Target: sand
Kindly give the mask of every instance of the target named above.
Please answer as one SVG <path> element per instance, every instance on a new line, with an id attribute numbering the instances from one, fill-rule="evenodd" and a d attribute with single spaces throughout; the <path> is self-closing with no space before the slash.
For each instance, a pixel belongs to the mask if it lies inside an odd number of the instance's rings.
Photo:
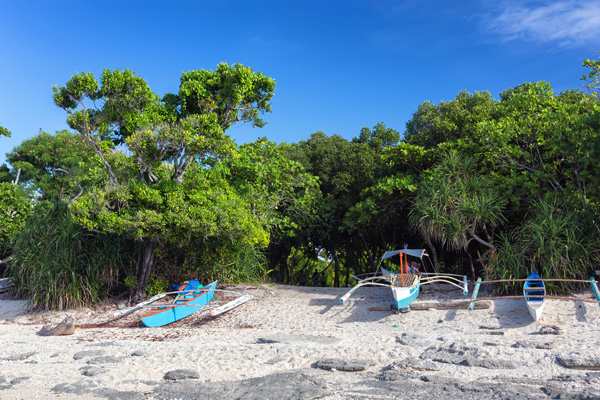
<path id="1" fill-rule="evenodd" d="M 596 304 L 573 301 L 547 301 L 542 319 L 537 323 L 532 320 L 523 300 L 492 300 L 490 309 L 469 311 L 461 309 L 412 311 L 403 315 L 381 310 L 392 304 L 391 292 L 385 288 L 361 288 L 343 306 L 338 300 L 348 289 L 264 285 L 255 286 L 242 285 L 223 287 L 254 296 L 251 300 L 219 317 L 212 318 L 206 313 L 198 313 L 167 327 L 153 328 L 141 327 L 136 314 L 125 317 L 113 324 L 99 326 L 118 308 L 113 304 L 90 309 L 28 314 L 0 320 L 0 390 L 0 399 L 101 398 L 92 393 L 80 394 L 56 391 L 57 385 L 93 382 L 98 387 L 141 394 L 146 398 L 154 398 L 153 390 L 170 370 L 185 369 L 197 371 L 200 382 L 213 383 L 236 381 L 283 372 L 305 371 L 324 380 L 328 391 L 327 399 L 376 398 L 397 398 L 394 394 L 384 395 L 369 391 L 364 382 L 375 382 L 396 362 L 411 358 L 418 358 L 428 349 L 453 346 L 482 350 L 487 359 L 515 362 L 515 368 L 489 369 L 441 362 L 438 371 L 425 371 L 420 374 L 443 374 L 463 383 L 491 380 L 529 379 L 539 382 L 570 374 L 582 377 L 555 383 L 566 390 L 598 390 L 597 384 L 584 379 L 590 371 L 568 369 L 556 361 L 557 356 L 574 354 L 600 358 L 597 351 L 600 328 L 600 307 Z M 328 358 L 369 361 L 366 370 L 356 372 L 328 371 L 316 368 L 317 362 Z M 465 300 L 458 291 L 438 286 L 420 294 L 418 302 L 448 302 Z M 45 325 L 56 325 L 68 316 L 74 318 L 77 328 L 71 336 L 45 337 L 35 334 Z M 559 327 L 560 335 L 541 335 L 540 330 L 546 326 Z M 101 372 L 93 376 L 82 375 L 91 366 L 101 368 Z M 216 306 L 233 298 L 226 294 L 217 294 Z M 0 311 L 23 306 L 1 301 Z M 577 295 L 589 299 L 594 298 L 590 291 Z"/>

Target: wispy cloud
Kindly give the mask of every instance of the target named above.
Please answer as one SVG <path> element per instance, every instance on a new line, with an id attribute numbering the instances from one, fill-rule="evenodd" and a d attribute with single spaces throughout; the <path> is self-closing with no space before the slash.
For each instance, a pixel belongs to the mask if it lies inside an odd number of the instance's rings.
<path id="1" fill-rule="evenodd" d="M 600 1 L 583 1 L 564 1 L 554 2 L 550 4 L 534 6 L 510 5 L 505 4 L 498 14 L 487 21 L 489 30 L 502 36 L 504 41 L 521 40 L 535 42 L 553 42 L 561 46 L 575 46 L 591 44 L 600 45 Z"/>

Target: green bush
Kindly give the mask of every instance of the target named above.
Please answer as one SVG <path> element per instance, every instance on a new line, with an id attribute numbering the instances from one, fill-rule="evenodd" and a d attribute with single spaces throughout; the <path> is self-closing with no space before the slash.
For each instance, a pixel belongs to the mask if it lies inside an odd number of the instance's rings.
<path id="1" fill-rule="evenodd" d="M 488 278 L 500 279 L 526 278 L 532 269 L 536 269 L 543 279 L 572 279 L 587 280 L 593 273 L 594 266 L 600 262 L 600 242 L 598 232 L 589 218 L 582 212 L 572 209 L 556 196 L 549 194 L 534 204 L 528 219 L 509 238 L 503 238 L 495 255 L 488 266 Z M 545 285 L 550 293 L 558 293 L 580 288 L 582 285 L 557 282 L 549 282 Z M 508 292 L 521 290 L 522 285 L 504 285 L 501 291 Z"/>
<path id="2" fill-rule="evenodd" d="M 177 278 L 171 273 L 169 277 L 177 282 L 189 279 L 197 279 L 209 281 L 217 280 L 221 283 L 227 283 L 231 284 L 242 283 L 254 283 L 264 281 L 267 274 L 267 259 L 260 249 L 255 246 L 245 242 L 240 242 L 226 248 L 217 249 L 213 248 L 206 252 L 196 252 L 198 253 L 187 252 L 185 256 L 185 262 L 180 270 Z"/>
<path id="3" fill-rule="evenodd" d="M 41 202 L 36 207 L 26 222 L 22 230 L 13 240 L 14 258 L 7 269 L 7 275 L 11 280 L 19 296 L 30 300 L 34 307 L 58 310 L 92 304 L 97 301 L 117 283 L 120 269 L 132 262 L 129 244 L 118 237 L 91 232 L 73 221 L 66 205 L 60 202 Z"/>

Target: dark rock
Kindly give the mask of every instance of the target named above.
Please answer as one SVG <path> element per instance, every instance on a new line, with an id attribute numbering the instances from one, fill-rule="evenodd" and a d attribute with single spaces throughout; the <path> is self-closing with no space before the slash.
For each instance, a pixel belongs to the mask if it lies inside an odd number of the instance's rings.
<path id="1" fill-rule="evenodd" d="M 280 343 L 284 343 L 288 344 L 301 342 L 305 342 L 325 344 L 332 344 L 337 343 L 341 340 L 338 338 L 322 336 L 317 336 L 298 334 L 293 334 L 279 333 L 277 334 L 271 335 L 257 340 L 257 343 L 261 344 Z"/>
<path id="2" fill-rule="evenodd" d="M 478 367 L 490 369 L 513 369 L 518 368 L 516 364 L 509 360 L 498 359 L 484 358 L 479 358 L 467 357 L 459 364 L 471 367 Z"/>
<path id="3" fill-rule="evenodd" d="M 98 385 L 90 381 L 86 380 L 82 380 L 71 384 L 67 383 L 60 384 L 52 388 L 51 390 L 56 393 L 67 393 L 79 395 L 83 395 L 91 393 L 93 389 L 97 389 Z"/>
<path id="4" fill-rule="evenodd" d="M 317 361 L 316 366 L 318 368 L 328 370 L 335 370 L 351 372 L 358 371 L 362 371 L 366 369 L 373 364 L 372 361 L 366 360 L 352 359 L 348 360 L 340 359 L 335 359 L 331 358 Z"/>
<path id="5" fill-rule="evenodd" d="M 96 376 L 102 374 L 106 372 L 106 370 L 102 368 L 93 366 L 86 366 L 79 369 L 83 371 L 82 375 L 90 377 Z"/>
<path id="6" fill-rule="evenodd" d="M 361 382 L 361 386 L 368 386 L 362 391 L 365 395 L 355 398 L 363 398 L 426 399 L 434 399 L 487 400 L 533 400 L 549 398 L 538 387 L 526 385 L 508 385 L 504 383 L 490 383 L 478 381 L 474 382 L 462 382 L 454 376 L 447 374 L 423 375 L 420 380 L 407 379 L 400 381 L 388 381 L 384 380 Z M 353 388 L 353 394 L 359 391 Z"/>
<path id="7" fill-rule="evenodd" d="M 545 387 L 541 389 L 548 397 L 554 399 L 577 400 L 600 400 L 600 392 L 587 390 L 583 392 L 576 392 L 553 387 Z"/>
<path id="8" fill-rule="evenodd" d="M 429 340 L 419 335 L 414 334 L 410 333 L 404 333 L 400 336 L 396 336 L 396 342 L 403 345 L 424 347 L 431 346 L 432 342 Z M 439 341 L 443 338 L 438 338 Z"/>
<path id="9" fill-rule="evenodd" d="M 95 395 L 105 398 L 109 400 L 143 400 L 148 398 L 144 395 L 136 392 L 129 392 L 119 391 L 114 389 L 108 388 L 100 388 L 93 391 Z"/>
<path id="10" fill-rule="evenodd" d="M 23 354 L 15 355 L 4 359 L 7 361 L 19 361 L 27 359 L 31 357 L 36 354 L 38 353 L 36 352 L 28 352 Z"/>
<path id="11" fill-rule="evenodd" d="M 87 351 L 82 351 L 75 353 L 73 357 L 75 361 L 76 360 L 79 360 L 88 357 L 96 357 L 101 355 L 105 353 L 105 351 L 103 350 L 85 350 Z"/>
<path id="12" fill-rule="evenodd" d="M 518 341 L 511 346 L 514 348 L 527 348 L 536 349 L 549 350 L 556 349 L 556 347 L 554 343 L 550 342 L 543 343 L 539 343 L 534 341 Z"/>
<path id="13" fill-rule="evenodd" d="M 295 372 L 273 374 L 258 378 L 252 378 L 239 381 L 222 382 L 170 381 L 163 382 L 153 393 L 155 399 L 162 400 L 171 399 L 192 400 L 211 400 L 215 399 L 226 400 L 242 399 L 247 400 L 268 400 L 272 399 L 303 400 L 321 399 L 331 394 L 326 388 L 324 382 L 319 378 L 312 377 L 305 373 Z"/>
<path id="14" fill-rule="evenodd" d="M 199 379 L 199 375 L 197 371 L 185 369 L 177 369 L 179 370 L 170 371 L 165 374 L 164 379 L 169 380 L 178 380 L 195 379 Z"/>
<path id="15" fill-rule="evenodd" d="M 19 378 L 15 378 L 9 383 L 12 385 L 16 385 L 23 382 L 27 381 L 31 378 L 29 377 L 17 377 Z"/>
<path id="16" fill-rule="evenodd" d="M 89 364 L 95 364 L 93 365 L 112 363 L 118 363 L 122 361 L 122 358 L 121 358 L 114 356 L 99 356 L 101 357 L 96 357 L 91 359 L 86 362 Z"/>
<path id="17" fill-rule="evenodd" d="M 430 375 L 425 375 L 421 376 L 421 380 L 425 382 L 438 384 L 449 385 L 456 385 L 457 381 L 455 377 L 445 374 L 432 374 Z"/>
<path id="18" fill-rule="evenodd" d="M 563 330 L 559 327 L 555 325 L 545 325 L 547 326 L 542 326 L 540 329 L 539 334 L 544 334 L 561 335 L 563 334 Z"/>
<path id="19" fill-rule="evenodd" d="M 118 346 L 118 344 L 114 342 L 101 342 L 99 343 L 91 343 L 90 346 L 103 347 Z"/>
<path id="20" fill-rule="evenodd" d="M 403 369 L 419 371 L 440 371 L 440 366 L 434 362 L 429 360 L 424 360 L 410 357 L 400 361 L 395 362 L 385 369 Z"/>
<path id="21" fill-rule="evenodd" d="M 421 379 L 421 373 L 414 371 L 410 371 L 402 370 L 404 371 L 392 370 L 386 370 L 376 378 L 382 381 L 403 381 L 411 379 Z"/>
<path id="22" fill-rule="evenodd" d="M 137 350 L 130 355 L 133 357 L 141 357 L 145 356 L 145 353 L 139 350 Z"/>
<path id="23" fill-rule="evenodd" d="M 562 355 L 557 357 L 557 361 L 566 368 L 586 370 L 600 370 L 600 357 L 596 355 L 583 355 L 579 353 L 573 353 L 568 355 Z"/>

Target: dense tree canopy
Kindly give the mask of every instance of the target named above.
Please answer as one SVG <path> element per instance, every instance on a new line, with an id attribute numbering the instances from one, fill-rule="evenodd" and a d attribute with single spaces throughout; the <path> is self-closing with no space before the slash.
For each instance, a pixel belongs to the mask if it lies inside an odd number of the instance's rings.
<path id="1" fill-rule="evenodd" d="M 143 293 L 155 264 L 158 247 L 167 243 L 182 245 L 192 240 L 207 241 L 216 236 L 224 236 L 256 243 L 265 242 L 266 236 L 252 216 L 248 205 L 222 180 L 215 184 L 211 180 L 219 177 L 203 168 L 204 163 L 232 154 L 235 145 L 224 132 L 234 123 L 246 122 L 259 126 L 265 125 L 259 114 L 269 111 L 275 83 L 272 79 L 239 64 L 232 65 L 220 64 L 215 71 L 191 71 L 183 74 L 178 94 L 166 94 L 162 101 L 151 90 L 146 82 L 131 71 L 105 70 L 99 83 L 90 73 L 77 74 L 63 87 L 54 88 L 56 104 L 67 111 L 69 125 L 83 136 L 94 149 L 104 165 L 108 176 L 108 184 L 86 193 L 72 204 L 76 219 L 89 228 L 125 234 L 141 242 L 142 247 L 138 272 L 139 295 Z M 115 145 L 125 145 L 132 156 L 111 151 L 103 144 L 108 139 Z M 99 106 L 90 109 L 89 103 Z"/>
<path id="2" fill-rule="evenodd" d="M 215 71 L 199 70 L 182 73 L 178 91 L 159 98 L 142 78 L 129 70 L 105 70 L 98 81 L 91 73 L 76 74 L 63 86 L 54 88 L 54 102 L 67 112 L 67 121 L 73 132 L 44 133 L 23 142 L 6 156 L 13 168 L 0 168 L 0 256 L 9 259 L 16 231 L 21 229 L 33 206 L 38 219 L 45 215 L 39 200 L 59 200 L 69 205 L 69 214 L 55 205 L 57 221 L 102 245 L 117 242 L 127 252 L 139 251 L 136 268 L 114 264 L 110 271 L 122 270 L 127 278 L 116 278 L 142 295 L 149 283 L 153 291 L 163 286 L 160 280 L 215 276 L 214 271 L 226 271 L 225 276 L 250 277 L 271 270 L 271 278 L 285 283 L 351 285 L 351 275 L 373 271 L 382 252 L 403 245 L 427 248 L 434 259 L 434 269 L 502 278 L 526 276 L 531 267 L 539 269 L 547 277 L 587 278 L 600 261 L 600 143 L 599 60 L 585 60 L 587 91 L 569 90 L 556 94 L 549 82 L 532 82 L 508 88 L 495 100 L 489 92 L 459 92 L 453 100 L 421 103 L 409 121 L 403 134 L 381 122 L 371 128 L 363 127 L 352 140 L 318 131 L 298 143 L 277 144 L 264 138 L 238 146 L 225 134 L 237 122 L 264 127 L 263 113 L 270 111 L 276 81 L 243 65 L 219 64 Z M 313 280 L 307 283 L 306 274 L 313 272 Z M 236 272 L 249 266 L 252 273 Z M 0 126 L 2 137 L 11 133 Z"/>

